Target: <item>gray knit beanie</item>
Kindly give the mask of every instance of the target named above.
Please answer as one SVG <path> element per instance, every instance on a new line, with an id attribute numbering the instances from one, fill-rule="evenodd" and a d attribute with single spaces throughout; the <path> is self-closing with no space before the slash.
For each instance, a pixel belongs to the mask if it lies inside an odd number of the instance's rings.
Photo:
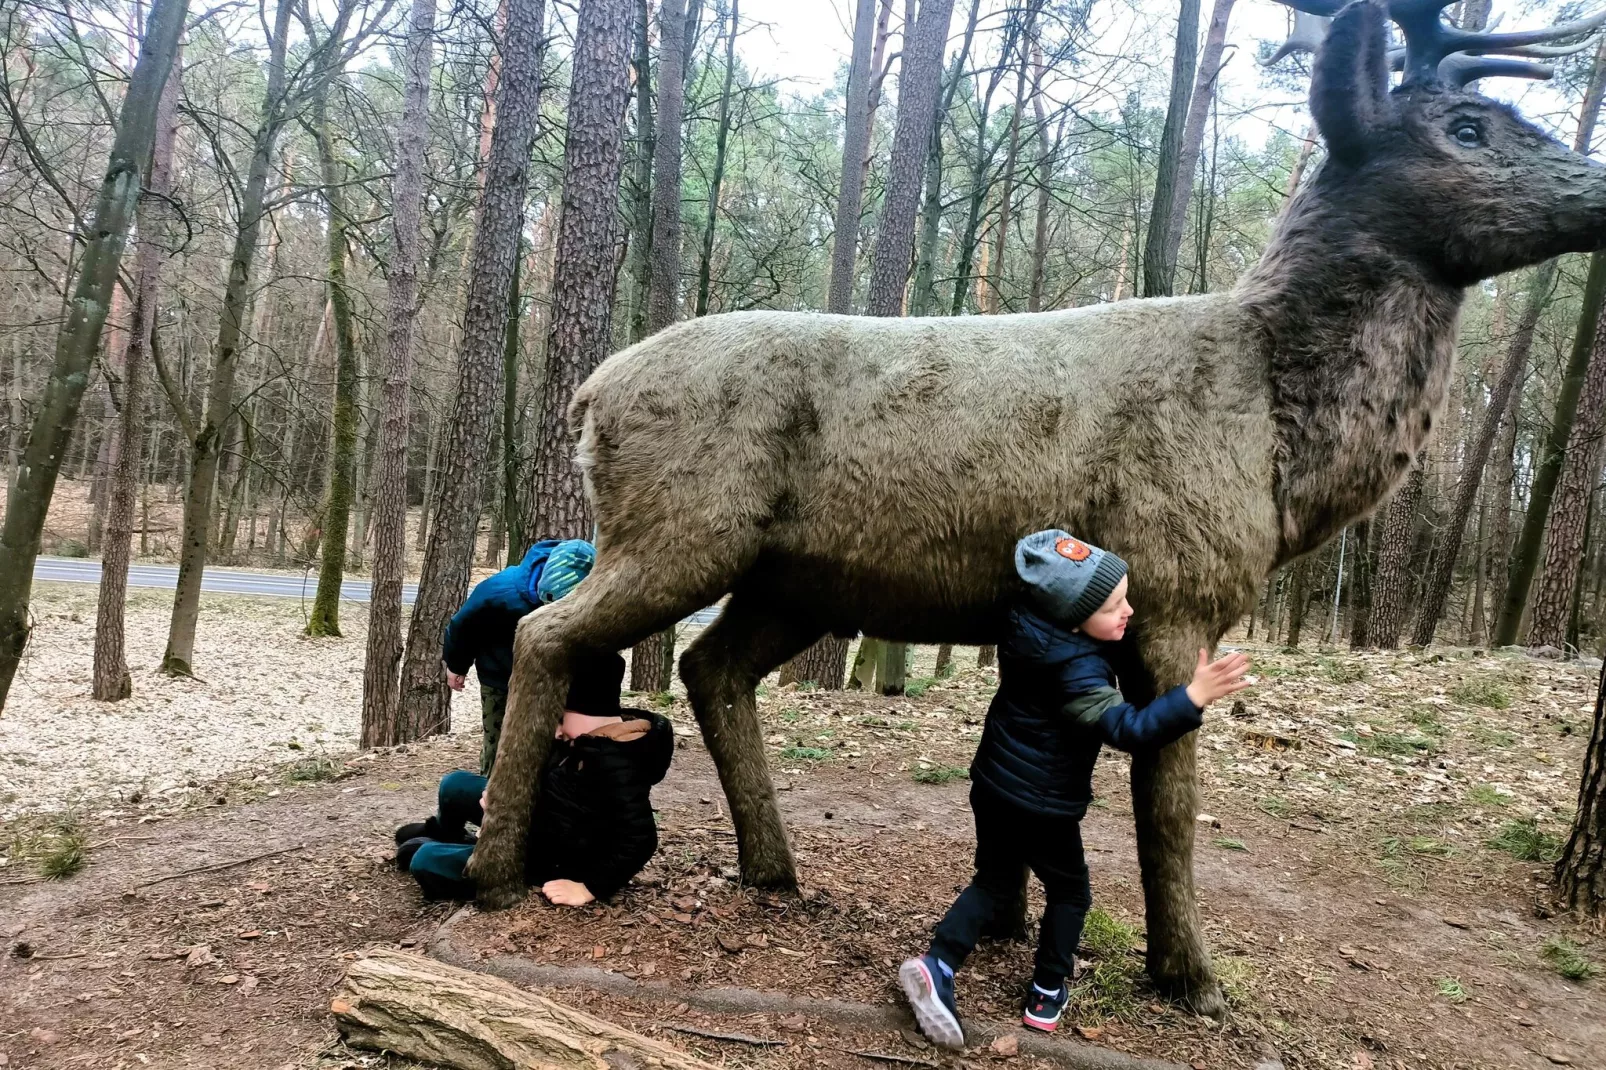
<path id="1" fill-rule="evenodd" d="M 1029 534 L 1017 543 L 1015 554 L 1016 569 L 1036 607 L 1051 620 L 1077 627 L 1101 607 L 1127 573 L 1127 564 L 1114 554 L 1079 540 L 1062 530 L 1052 529 Z"/>

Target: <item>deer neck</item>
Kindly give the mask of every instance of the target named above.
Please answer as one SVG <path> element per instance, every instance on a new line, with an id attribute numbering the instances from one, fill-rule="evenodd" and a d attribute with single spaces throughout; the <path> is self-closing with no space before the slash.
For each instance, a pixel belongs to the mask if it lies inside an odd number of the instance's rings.
<path id="1" fill-rule="evenodd" d="M 1292 204 L 1261 260 L 1238 285 L 1236 298 L 1262 325 L 1267 352 L 1271 408 L 1276 427 L 1275 491 L 1281 524 L 1279 560 L 1284 561 L 1319 546 L 1346 525 L 1374 510 L 1397 486 L 1425 444 L 1445 398 L 1452 365 L 1462 288 L 1434 277 L 1428 269 L 1385 248 L 1356 216 L 1321 198 L 1319 190 L 1307 188 Z"/>

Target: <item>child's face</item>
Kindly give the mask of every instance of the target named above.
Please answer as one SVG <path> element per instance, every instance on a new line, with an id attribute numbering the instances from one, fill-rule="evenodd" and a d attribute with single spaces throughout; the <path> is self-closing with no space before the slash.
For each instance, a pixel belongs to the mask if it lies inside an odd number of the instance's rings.
<path id="1" fill-rule="evenodd" d="M 1116 641 L 1123 637 L 1129 620 L 1133 614 L 1133 609 L 1127 601 L 1128 580 L 1124 575 L 1103 605 L 1084 621 L 1077 630 L 1098 641 Z"/>

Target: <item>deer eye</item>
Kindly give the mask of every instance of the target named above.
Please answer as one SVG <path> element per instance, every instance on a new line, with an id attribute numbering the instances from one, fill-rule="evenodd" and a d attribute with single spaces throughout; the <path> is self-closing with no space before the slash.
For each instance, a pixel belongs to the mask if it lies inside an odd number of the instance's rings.
<path id="1" fill-rule="evenodd" d="M 1451 130 L 1452 136 L 1458 144 L 1464 147 L 1477 147 L 1483 145 L 1483 136 L 1481 130 L 1475 123 L 1466 122 L 1458 125 Z"/>

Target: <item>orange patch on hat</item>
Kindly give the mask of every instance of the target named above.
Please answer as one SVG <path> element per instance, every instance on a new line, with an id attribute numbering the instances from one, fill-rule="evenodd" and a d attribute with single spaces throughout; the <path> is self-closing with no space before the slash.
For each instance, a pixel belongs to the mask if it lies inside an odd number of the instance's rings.
<path id="1" fill-rule="evenodd" d="M 1055 547 L 1056 552 L 1067 559 L 1078 562 L 1088 559 L 1092 554 L 1091 548 L 1075 538 L 1068 537 L 1057 540 Z"/>

